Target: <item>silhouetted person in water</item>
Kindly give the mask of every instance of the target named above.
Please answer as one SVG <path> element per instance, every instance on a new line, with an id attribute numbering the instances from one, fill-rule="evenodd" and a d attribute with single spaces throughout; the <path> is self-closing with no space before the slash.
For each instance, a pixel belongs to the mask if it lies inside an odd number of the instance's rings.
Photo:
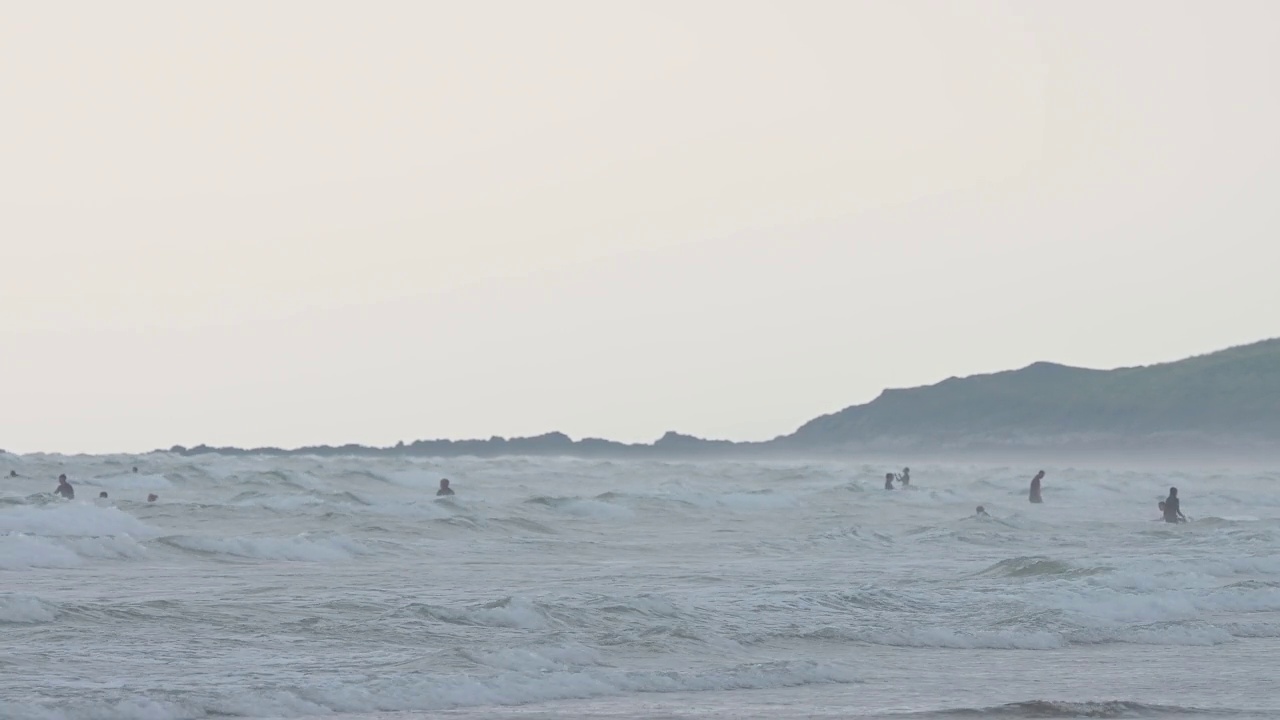
<path id="1" fill-rule="evenodd" d="M 453 490 L 450 488 L 448 479 L 441 479 L 437 493 L 436 492 L 437 497 L 442 496 L 451 496 L 455 494 Z"/>
<path id="2" fill-rule="evenodd" d="M 132 469 L 132 473 L 136 474 L 137 473 L 139 472 L 137 467 L 133 465 Z"/>
<path id="3" fill-rule="evenodd" d="M 1032 503 L 1042 503 L 1041 490 L 1041 480 L 1045 477 L 1045 472 L 1041 469 L 1032 480 L 1030 485 L 1029 500 Z"/>
<path id="4" fill-rule="evenodd" d="M 1164 520 L 1169 523 L 1186 522 L 1186 517 L 1180 512 L 1180 502 L 1177 493 L 1177 487 L 1170 487 L 1169 495 L 1165 500 L 1163 506 Z"/>
<path id="5" fill-rule="evenodd" d="M 15 470 L 11 470 L 9 474 L 10 479 L 11 478 L 15 478 L 19 476 L 18 475 Z"/>
<path id="6" fill-rule="evenodd" d="M 909 468 L 904 467 L 902 473 L 898 477 L 898 481 L 904 486 L 909 485 L 910 481 L 909 472 Z"/>
<path id="7" fill-rule="evenodd" d="M 159 499 L 157 494 L 151 493 L 153 494 L 149 494 L 147 498 L 147 502 L 152 503 Z"/>
<path id="8" fill-rule="evenodd" d="M 60 495 L 66 499 L 74 499 L 74 490 L 71 484 L 69 483 L 65 474 L 61 474 L 59 477 L 59 484 L 54 493 Z"/>
<path id="9" fill-rule="evenodd" d="M 108 493 L 105 491 L 101 491 L 99 494 L 99 499 L 108 499 Z"/>
<path id="10" fill-rule="evenodd" d="M 886 473 L 885 478 L 885 482 L 884 489 L 890 490 L 894 490 L 893 483 L 895 478 L 893 473 Z"/>
<path id="11" fill-rule="evenodd" d="M 976 517 L 990 517 L 983 506 L 979 505 L 976 509 Z"/>

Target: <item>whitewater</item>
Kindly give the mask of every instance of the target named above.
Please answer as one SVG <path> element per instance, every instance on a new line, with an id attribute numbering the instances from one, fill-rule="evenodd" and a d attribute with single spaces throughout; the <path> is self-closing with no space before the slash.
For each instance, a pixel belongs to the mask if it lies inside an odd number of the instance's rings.
<path id="1" fill-rule="evenodd" d="M 1027 503 L 1027 483 L 1038 467 L 983 464 L 913 464 L 911 488 L 885 491 L 882 477 L 897 467 L 861 462 L 724 462 L 181 456 L 154 454 L 134 457 L 0 456 L 0 497 L 0 713 L 7 720 L 173 720 L 216 717 L 408 720 L 412 718 L 812 718 L 1277 717 L 1280 697 L 1270 671 L 1280 640 L 1280 472 L 1266 470 L 1192 471 L 1046 467 L 1042 506 Z M 1189 525 L 1159 523 L 1155 504 L 1177 485 Z M 60 472 L 77 487 L 72 502 L 51 496 Z M 458 494 L 438 500 L 434 489 L 446 476 Z"/>

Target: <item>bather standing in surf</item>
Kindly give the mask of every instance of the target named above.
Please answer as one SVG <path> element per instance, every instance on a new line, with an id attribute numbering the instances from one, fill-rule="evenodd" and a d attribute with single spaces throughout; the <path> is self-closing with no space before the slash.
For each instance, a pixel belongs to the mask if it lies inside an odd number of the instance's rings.
<path id="1" fill-rule="evenodd" d="M 1182 513 L 1180 509 L 1180 502 L 1177 493 L 1177 487 L 1171 487 L 1169 491 L 1169 495 L 1163 503 L 1163 507 L 1164 521 L 1170 523 L 1178 523 L 1188 521 Z"/>

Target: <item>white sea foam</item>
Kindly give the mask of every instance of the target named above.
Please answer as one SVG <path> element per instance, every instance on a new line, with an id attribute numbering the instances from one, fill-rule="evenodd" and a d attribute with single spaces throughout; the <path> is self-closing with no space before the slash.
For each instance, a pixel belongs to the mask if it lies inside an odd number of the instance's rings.
<path id="1" fill-rule="evenodd" d="M 1273 576 L 1280 575 L 1280 557 L 1273 554 L 1265 556 L 1250 555 L 1234 556 L 1229 555 L 1208 560 L 1198 561 L 1197 566 L 1199 571 L 1218 577 L 1228 577 L 1236 575 L 1268 575 Z"/>
<path id="2" fill-rule="evenodd" d="M 1272 479 L 1048 468 L 1043 507 L 1024 501 L 1030 469 L 912 464 L 914 490 L 883 492 L 874 479 L 901 464 L 608 462 L 552 459 L 271 458 L 155 455 L 145 458 L 26 458 L 31 476 L 0 485 L 0 617 L 8 642 L 0 675 L 0 718 L 49 720 L 303 717 L 396 720 L 451 711 L 468 720 L 495 715 L 571 716 L 586 707 L 599 716 L 630 720 L 658 702 L 734 717 L 770 717 L 800 704 L 836 716 L 874 715 L 876 708 L 934 708 L 938 699 L 963 695 L 971 708 L 1002 707 L 1012 698 L 1141 696 L 1142 688 L 1178 687 L 1206 706 L 1272 708 L 1261 685 L 1227 669 L 1263 666 L 1280 643 L 1280 486 Z M 118 471 L 135 463 L 168 482 L 157 504 L 115 489 L 109 502 L 51 500 L 49 476 L 135 481 Z M 1182 489 L 1184 511 L 1206 520 L 1175 526 L 1154 522 L 1154 503 L 1174 482 Z M 451 477 L 459 495 L 436 500 L 438 478 Z M 970 521 L 977 503 L 993 514 L 991 521 Z M 1042 672 L 1010 672 L 1030 661 Z"/>
<path id="3" fill-rule="evenodd" d="M 19 533 L 10 533 L 5 535 L 0 535 L 0 569 L 13 570 L 32 568 L 66 568 L 80 566 L 84 560 L 73 550 L 48 539 Z"/>
<path id="4" fill-rule="evenodd" d="M 135 537 L 153 537 L 156 533 L 155 529 L 115 507 L 104 507 L 81 500 L 42 506 L 24 506 L 0 508 L 0 533 L 25 533 L 49 537 L 129 535 Z"/>
<path id="5" fill-rule="evenodd" d="M 57 616 L 56 609 L 33 596 L 6 593 L 0 595 L 0 624 L 9 623 L 44 623 L 54 621 Z"/>
<path id="6" fill-rule="evenodd" d="M 301 535 L 293 537 L 262 537 L 256 536 L 224 538 L 201 536 L 172 536 L 161 539 L 165 544 L 194 552 L 251 559 L 322 562 L 349 560 L 359 555 L 368 554 L 368 549 L 358 542 L 342 537 L 309 537 Z"/>

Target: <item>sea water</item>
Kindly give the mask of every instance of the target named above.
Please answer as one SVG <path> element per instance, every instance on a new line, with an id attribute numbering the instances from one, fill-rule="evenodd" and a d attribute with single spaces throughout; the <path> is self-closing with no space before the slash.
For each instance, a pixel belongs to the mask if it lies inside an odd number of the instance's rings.
<path id="1" fill-rule="evenodd" d="M 1280 717 L 1280 687 L 1273 678 L 1280 636 L 1280 474 L 1266 471 L 1168 472 L 1047 467 L 1041 506 L 1026 502 L 1032 467 L 944 464 L 914 466 L 909 489 L 882 490 L 886 466 L 854 462 L 617 462 L 553 459 L 288 458 L 148 455 L 139 458 L 4 456 L 0 483 L 0 717 L 8 720 L 236 718 L 659 718 Z M 1189 525 L 1159 523 L 1156 503 L 1177 485 Z M 61 471 L 77 486 L 73 502 L 50 496 Z M 450 477 L 457 495 L 436 499 L 439 478 Z"/>

